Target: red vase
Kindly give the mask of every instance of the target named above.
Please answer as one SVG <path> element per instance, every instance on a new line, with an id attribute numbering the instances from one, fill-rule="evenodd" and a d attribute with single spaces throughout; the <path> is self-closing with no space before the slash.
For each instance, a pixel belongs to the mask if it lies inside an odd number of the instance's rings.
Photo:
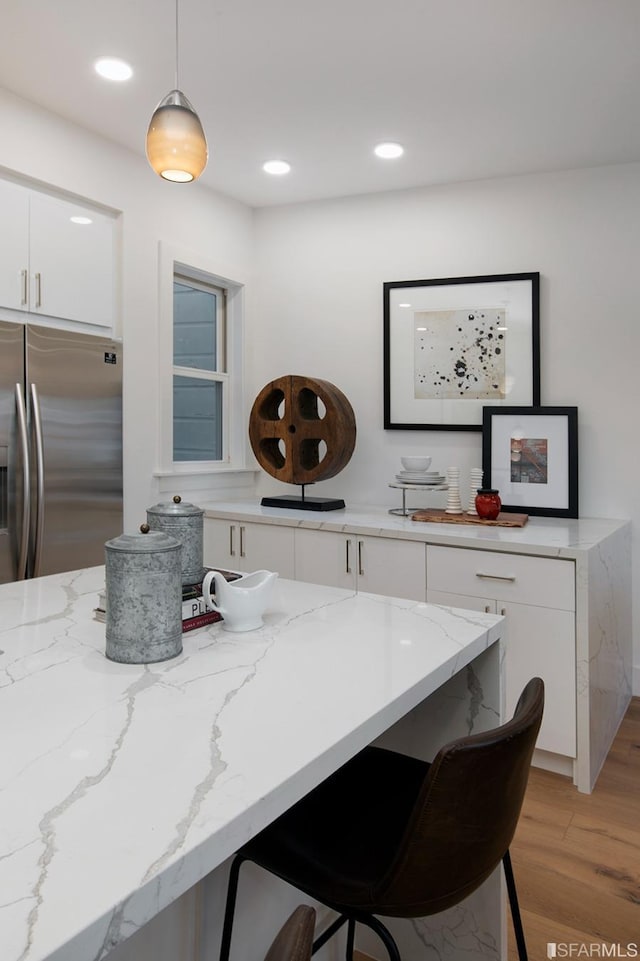
<path id="1" fill-rule="evenodd" d="M 494 489 L 479 489 L 475 499 L 475 505 L 478 516 L 482 519 L 491 520 L 495 520 L 499 515 L 501 508 L 501 501 L 498 490 Z"/>

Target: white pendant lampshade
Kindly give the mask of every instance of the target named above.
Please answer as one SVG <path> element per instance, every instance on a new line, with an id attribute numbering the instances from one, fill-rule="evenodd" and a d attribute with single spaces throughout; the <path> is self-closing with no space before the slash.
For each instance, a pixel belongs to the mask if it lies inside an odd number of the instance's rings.
<path id="1" fill-rule="evenodd" d="M 146 154 L 151 167 L 163 178 L 170 181 L 182 183 L 193 181 L 198 178 L 206 167 L 208 156 L 207 142 L 202 125 L 192 105 L 180 90 L 174 89 L 159 103 L 151 118 L 146 139 Z"/>
<path id="2" fill-rule="evenodd" d="M 208 158 L 207 142 L 202 125 L 191 103 L 179 88 L 179 17 L 178 0 L 175 0 L 175 88 L 160 101 L 151 118 L 146 137 L 146 154 L 151 167 L 164 179 L 179 183 L 191 182 L 201 175 L 206 166 Z"/>

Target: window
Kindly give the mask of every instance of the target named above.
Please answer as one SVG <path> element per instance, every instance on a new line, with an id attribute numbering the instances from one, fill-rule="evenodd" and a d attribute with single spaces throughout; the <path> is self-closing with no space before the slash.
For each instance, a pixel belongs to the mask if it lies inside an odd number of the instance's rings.
<path id="1" fill-rule="evenodd" d="M 154 472 L 163 490 L 174 491 L 176 475 L 195 478 L 185 489 L 194 490 L 202 483 L 208 491 L 228 485 L 230 472 L 251 472 L 246 466 L 247 445 L 244 388 L 244 321 L 245 283 L 226 272 L 222 273 L 215 259 L 192 250 L 171 246 L 161 241 L 159 245 L 159 323 L 157 348 L 159 367 L 158 462 Z"/>
<path id="2" fill-rule="evenodd" d="M 221 287 L 175 272 L 173 284 L 173 462 L 222 461 L 226 459 L 225 450 L 227 443 L 225 424 L 228 388 L 228 376 L 226 358 L 227 323 L 226 312 L 226 291 Z"/>

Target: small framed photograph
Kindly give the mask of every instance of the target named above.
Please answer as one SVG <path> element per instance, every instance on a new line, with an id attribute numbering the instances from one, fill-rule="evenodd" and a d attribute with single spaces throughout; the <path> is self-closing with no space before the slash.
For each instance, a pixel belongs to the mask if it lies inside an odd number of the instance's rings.
<path id="1" fill-rule="evenodd" d="M 540 401 L 539 273 L 518 273 L 383 283 L 384 428 L 402 430 L 455 430 L 482 431 L 482 405 L 538 405 Z"/>
<path id="2" fill-rule="evenodd" d="M 483 410 L 483 428 L 482 461 L 484 476 L 484 486 L 497 489 L 500 493 L 503 511 L 520 512 L 539 516 L 578 517 L 578 466 L 577 407 L 506 407 L 486 406 Z"/>

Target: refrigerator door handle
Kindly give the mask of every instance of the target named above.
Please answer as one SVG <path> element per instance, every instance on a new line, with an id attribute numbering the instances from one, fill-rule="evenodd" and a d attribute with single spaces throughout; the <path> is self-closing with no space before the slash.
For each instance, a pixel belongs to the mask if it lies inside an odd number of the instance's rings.
<path id="1" fill-rule="evenodd" d="M 19 442 L 21 447 L 23 471 L 22 495 L 23 499 L 22 525 L 18 557 L 17 580 L 25 579 L 26 575 L 30 519 L 30 485 L 29 452 L 26 412 L 26 407 L 21 384 L 16 382 L 15 389 L 16 408 Z"/>
<path id="2" fill-rule="evenodd" d="M 35 577 L 39 576 L 41 560 L 44 523 L 44 459 L 41 411 L 36 385 L 31 383 L 32 417 L 35 439 L 36 461 L 36 515 L 34 544 L 33 567 L 31 576 Z"/>

